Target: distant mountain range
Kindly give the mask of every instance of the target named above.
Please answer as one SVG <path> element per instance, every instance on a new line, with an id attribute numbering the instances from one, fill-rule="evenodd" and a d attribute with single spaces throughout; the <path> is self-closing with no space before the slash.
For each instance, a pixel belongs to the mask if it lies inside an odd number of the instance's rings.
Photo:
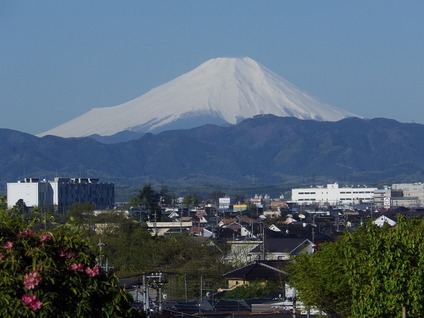
<path id="1" fill-rule="evenodd" d="M 170 185 L 209 187 L 259 185 L 298 186 L 315 182 L 322 184 L 335 181 L 348 184 L 408 182 L 424 181 L 424 125 L 398 122 L 393 120 L 348 118 L 333 122 L 307 120 L 269 115 L 263 115 L 244 120 L 238 124 L 224 127 L 210 124 L 191 129 L 167 131 L 156 134 L 147 133 L 139 139 L 113 144 L 105 144 L 90 138 L 64 138 L 53 136 L 38 137 L 12 130 L 0 129 L 0 183 L 13 182 L 24 177 L 34 177 L 50 179 L 55 176 L 68 177 L 99 177 L 102 181 L 113 182 L 120 185 L 141 186 L 146 182 Z"/>
<path id="2" fill-rule="evenodd" d="M 283 78 L 250 58 L 219 58 L 208 60 L 193 70 L 173 80 L 158 87 L 135 99 L 117 106 L 111 107 L 95 108 L 80 116 L 57 127 L 40 134 L 39 136 L 53 135 L 63 137 L 82 137 L 93 136 L 104 142 L 126 141 L 132 139 L 137 139 L 147 132 L 157 133 L 168 130 L 195 128 L 207 124 L 214 124 L 222 126 L 237 124 L 243 120 L 258 115 L 270 114 L 282 117 L 293 117 L 301 119 L 311 119 L 321 121 L 335 121 L 348 117 L 358 117 L 351 113 L 326 104 L 295 86 Z"/>
<path id="3" fill-rule="evenodd" d="M 166 185 L 180 189 L 191 187 L 195 189 L 221 189 L 227 187 L 250 190 L 291 187 L 315 183 L 322 184 L 336 181 L 347 184 L 408 182 L 424 180 L 424 126 L 419 124 L 406 124 L 386 119 L 367 120 L 319 101 L 250 58 L 218 58 L 207 61 L 195 69 L 131 101 L 114 107 L 96 108 L 37 137 L 16 131 L 1 129 L 0 185 L 27 177 L 51 179 L 55 176 L 66 177 L 95 177 L 124 186 L 141 186 L 147 183 Z"/>

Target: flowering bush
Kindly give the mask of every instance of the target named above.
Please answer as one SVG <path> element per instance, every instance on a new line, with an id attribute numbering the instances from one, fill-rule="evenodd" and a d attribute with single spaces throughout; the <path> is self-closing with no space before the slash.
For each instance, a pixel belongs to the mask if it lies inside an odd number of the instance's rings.
<path id="1" fill-rule="evenodd" d="M 119 287 L 119 280 L 114 274 L 105 272 L 99 268 L 94 252 L 76 229 L 68 225 L 63 225 L 40 229 L 41 223 L 36 218 L 27 222 L 20 216 L 14 215 L 11 211 L 0 210 L 0 317 L 131 317 L 136 314 L 130 309 L 130 299 L 128 294 Z"/>

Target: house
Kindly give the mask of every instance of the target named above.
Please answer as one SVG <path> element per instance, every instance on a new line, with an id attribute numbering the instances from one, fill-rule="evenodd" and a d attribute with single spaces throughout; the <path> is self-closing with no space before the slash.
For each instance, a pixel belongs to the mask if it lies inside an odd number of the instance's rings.
<path id="1" fill-rule="evenodd" d="M 287 238 L 281 237 L 279 238 L 266 238 L 264 243 L 257 246 L 250 251 L 249 254 L 251 260 L 288 260 L 292 257 L 297 255 L 301 253 L 306 253 L 310 254 L 314 252 L 315 244 L 308 239 L 300 238 Z"/>
<path id="2" fill-rule="evenodd" d="M 164 236 L 165 234 L 178 233 L 188 231 L 192 228 L 193 224 L 194 223 L 190 221 L 162 222 L 153 222 L 148 221 L 146 224 L 148 228 L 148 230 L 152 236 Z"/>
<path id="3" fill-rule="evenodd" d="M 230 247 L 230 250 L 224 259 L 224 262 L 231 264 L 235 266 L 239 266 L 244 265 L 251 262 L 252 260 L 250 253 L 253 249 L 263 242 L 260 240 L 245 239 L 247 240 L 237 240 L 227 241 L 227 243 Z"/>
<path id="4" fill-rule="evenodd" d="M 273 281 L 277 280 L 283 283 L 286 279 L 289 274 L 282 269 L 287 263 L 287 261 L 267 260 L 260 260 L 249 264 L 226 273 L 223 275 L 227 280 L 227 290 L 231 290 L 239 286 L 245 285 L 250 283 L 254 281 Z"/>
<path id="5" fill-rule="evenodd" d="M 372 222 L 374 224 L 380 227 L 383 227 L 386 223 L 391 226 L 395 226 L 397 224 L 396 221 L 393 220 L 384 215 L 382 215 L 380 216 Z"/>

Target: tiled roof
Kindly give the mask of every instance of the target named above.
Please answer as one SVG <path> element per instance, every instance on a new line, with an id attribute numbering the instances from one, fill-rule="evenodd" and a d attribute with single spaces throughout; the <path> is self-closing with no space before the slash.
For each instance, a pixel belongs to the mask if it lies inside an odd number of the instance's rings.
<path id="1" fill-rule="evenodd" d="M 223 276 L 227 278 L 237 278 L 249 280 L 258 279 L 270 279 L 278 277 L 281 277 L 281 275 L 288 275 L 286 272 L 280 269 L 288 262 L 286 261 L 257 261 L 245 266 L 226 273 Z"/>

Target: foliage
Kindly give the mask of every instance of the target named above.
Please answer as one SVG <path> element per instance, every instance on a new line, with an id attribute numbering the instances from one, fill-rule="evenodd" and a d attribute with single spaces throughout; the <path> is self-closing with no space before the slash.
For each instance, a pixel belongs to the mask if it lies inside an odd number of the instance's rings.
<path id="1" fill-rule="evenodd" d="M 198 282 L 200 275 L 210 278 L 212 285 L 221 287 L 223 283 L 222 273 L 230 269 L 221 262 L 223 255 L 224 243 L 217 246 L 211 241 L 196 237 L 190 236 L 186 233 L 173 234 L 167 237 L 152 237 L 146 228 L 141 224 L 133 220 L 111 213 L 112 214 L 100 214 L 97 218 L 107 222 L 112 222 L 116 226 L 110 227 L 111 231 L 103 232 L 99 237 L 104 244 L 104 258 L 110 259 L 109 263 L 115 270 L 118 275 L 122 277 L 137 276 L 144 272 L 164 271 L 173 275 L 169 284 L 180 290 L 179 298 L 184 288 L 175 284 L 184 284 L 183 278 L 186 274 L 189 285 L 194 281 Z M 199 287 L 193 289 L 193 295 L 198 295 Z"/>
<path id="2" fill-rule="evenodd" d="M 170 192 L 167 186 L 162 186 L 159 193 L 160 194 L 161 202 L 166 205 L 170 205 L 174 203 L 176 198 L 174 194 Z"/>
<path id="3" fill-rule="evenodd" d="M 326 312 L 329 316 L 344 317 L 348 317 L 352 303 L 352 293 L 351 288 L 348 283 L 349 273 L 345 270 L 346 260 L 343 254 L 344 243 L 340 240 L 335 242 L 322 244 L 316 252 L 312 256 L 305 253 L 300 254 L 295 258 L 294 262 L 288 269 L 290 276 L 290 283 L 296 287 L 299 297 L 307 307 L 315 306 Z"/>
<path id="4" fill-rule="evenodd" d="M 120 226 L 106 236 L 102 236 L 102 240 L 105 244 L 105 252 L 106 256 L 113 260 L 113 265 L 121 276 L 131 276 L 146 271 L 155 271 L 159 270 L 170 271 L 180 274 L 207 271 L 217 275 L 222 273 L 223 266 L 221 262 L 222 254 L 219 248 L 210 243 L 195 237 L 191 237 L 184 233 L 178 234 L 174 234 L 168 237 L 152 237 L 148 231 L 138 223 L 127 220 L 121 223 Z"/>
<path id="5" fill-rule="evenodd" d="M 380 228 L 370 223 L 352 233 L 347 233 L 339 240 L 333 243 L 328 243 L 311 256 L 300 255 L 296 258 L 290 270 L 292 275 L 292 283 L 298 290 L 301 299 L 308 305 L 314 305 L 334 316 L 341 317 L 400 317 L 404 307 L 408 317 L 421 317 L 424 309 L 424 246 L 422 235 L 424 228 L 424 220 L 399 217 L 396 227 L 387 226 Z M 332 304 L 330 308 L 324 304 L 328 303 Z"/>
<path id="6" fill-rule="evenodd" d="M 19 214 L 12 211 L 0 210 L 0 291 L 0 317 L 128 317 L 133 316 L 133 312 L 130 308 L 130 297 L 124 290 L 119 287 L 119 281 L 116 275 L 102 271 L 97 264 L 95 255 L 90 247 L 89 242 L 84 239 L 76 228 L 70 225 L 50 226 L 46 230 L 40 219 L 35 217 L 28 221 Z"/>
<path id="7" fill-rule="evenodd" d="M 349 284 L 352 288 L 352 298 L 356 300 L 352 304 L 352 317 L 395 317 L 401 315 L 404 306 L 408 317 L 421 317 L 424 310 L 424 242 L 422 238 L 424 219 L 415 219 L 407 220 L 403 217 L 398 219 L 397 226 L 393 228 L 388 226 L 381 228 L 374 226 L 370 226 L 361 229 L 346 239 L 345 255 L 349 261 L 346 265 L 347 269 L 351 274 Z"/>
<path id="8" fill-rule="evenodd" d="M 160 198 L 160 193 L 154 190 L 152 185 L 151 184 L 147 184 L 140 190 L 139 195 L 140 203 L 143 207 L 149 211 L 150 219 L 159 221 L 161 219 Z"/>
<path id="9" fill-rule="evenodd" d="M 70 206 L 68 213 L 68 217 L 67 221 L 70 223 L 86 230 L 90 230 L 92 226 L 93 222 L 95 205 L 91 203 L 75 203 Z"/>
<path id="10" fill-rule="evenodd" d="M 188 208 L 195 207 L 197 207 L 199 204 L 199 199 L 197 195 L 195 194 L 188 194 L 184 195 L 182 204 Z"/>

